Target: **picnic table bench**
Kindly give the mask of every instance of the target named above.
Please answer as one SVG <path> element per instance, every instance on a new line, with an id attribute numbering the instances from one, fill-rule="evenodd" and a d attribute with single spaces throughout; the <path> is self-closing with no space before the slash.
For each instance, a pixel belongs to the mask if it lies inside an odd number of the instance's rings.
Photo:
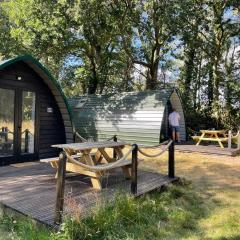
<path id="1" fill-rule="evenodd" d="M 127 144 L 123 142 L 103 141 L 105 142 L 86 142 L 78 143 L 64 144 L 52 145 L 52 147 L 63 149 L 67 156 L 66 171 L 82 174 L 89 176 L 91 180 L 93 187 L 97 189 L 102 189 L 101 182 L 101 178 L 106 172 L 116 168 L 122 168 L 123 173 L 126 179 L 131 177 L 130 171 L 131 165 L 131 160 L 127 160 L 127 156 L 131 153 L 131 149 L 127 154 L 124 155 L 122 150 Z M 50 163 L 53 168 L 58 168 L 59 158 L 51 158 L 51 159 L 41 160 L 43 162 Z M 110 157 L 105 148 L 110 148 L 115 149 L 116 157 Z"/>

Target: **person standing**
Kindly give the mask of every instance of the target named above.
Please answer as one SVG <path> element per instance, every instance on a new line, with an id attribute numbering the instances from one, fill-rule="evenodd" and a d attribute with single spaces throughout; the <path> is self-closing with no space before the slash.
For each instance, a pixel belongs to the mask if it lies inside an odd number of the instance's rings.
<path id="1" fill-rule="evenodd" d="M 180 142 L 180 123 L 179 125 L 180 120 L 180 116 L 178 112 L 177 112 L 175 108 L 171 109 L 173 110 L 171 114 L 169 114 L 169 123 L 171 128 L 172 134 L 172 140 L 174 141 L 178 140 L 176 141 Z M 177 135 L 177 139 L 176 137 Z"/>

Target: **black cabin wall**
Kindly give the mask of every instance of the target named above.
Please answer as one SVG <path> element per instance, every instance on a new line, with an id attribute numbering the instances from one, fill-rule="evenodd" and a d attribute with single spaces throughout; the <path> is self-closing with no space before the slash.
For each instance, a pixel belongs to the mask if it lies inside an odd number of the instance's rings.
<path id="1" fill-rule="evenodd" d="M 65 131 L 63 120 L 59 109 L 56 101 L 51 91 L 46 84 L 43 79 L 38 76 L 39 75 L 24 62 L 18 62 L 11 65 L 0 71 L 0 87 L 15 89 L 20 89 L 32 91 L 36 92 L 36 119 L 37 124 L 36 131 L 37 138 L 36 141 L 37 145 L 38 159 L 50 157 L 58 155 L 58 150 L 51 147 L 52 144 L 64 143 L 66 142 Z M 47 107 L 53 107 L 53 113 L 47 113 Z M 22 80 L 17 80 L 17 76 L 21 76 Z"/>

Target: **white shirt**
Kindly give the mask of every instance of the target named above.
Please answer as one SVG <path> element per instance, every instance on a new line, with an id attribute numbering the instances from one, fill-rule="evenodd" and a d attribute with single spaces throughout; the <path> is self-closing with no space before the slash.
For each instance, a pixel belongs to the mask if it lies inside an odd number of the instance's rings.
<path id="1" fill-rule="evenodd" d="M 173 112 L 169 115 L 169 122 L 171 126 L 179 126 L 180 116 L 178 112 L 175 111 Z"/>

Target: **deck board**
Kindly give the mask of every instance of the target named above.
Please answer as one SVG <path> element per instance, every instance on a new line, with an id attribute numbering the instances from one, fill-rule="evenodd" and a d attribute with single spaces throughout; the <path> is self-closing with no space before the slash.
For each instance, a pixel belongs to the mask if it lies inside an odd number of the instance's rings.
<path id="1" fill-rule="evenodd" d="M 195 152 L 205 154 L 210 154 L 217 155 L 222 156 L 220 155 L 231 156 L 235 156 L 239 154 L 240 154 L 240 149 L 234 148 L 228 149 L 227 147 L 223 148 L 218 147 L 220 146 L 212 145 L 201 145 L 197 146 L 190 143 L 185 143 L 181 144 L 177 144 L 175 147 L 175 150 L 177 150 L 181 152 L 190 153 Z"/>
<path id="2" fill-rule="evenodd" d="M 51 168 L 49 164 L 34 162 L 35 163 L 18 164 L 2 167 L 0 169 L 0 204 L 4 206 L 28 216 L 44 224 L 53 225 L 56 194 L 56 187 L 55 170 Z M 116 170 L 111 172 L 107 177 L 103 178 L 102 183 L 104 187 L 103 191 L 93 189 L 91 183 L 90 178 L 83 175 L 66 174 L 65 197 L 64 214 L 71 214 L 72 208 L 71 204 L 77 206 L 82 216 L 86 215 L 88 213 L 100 202 L 100 203 L 113 200 L 115 195 L 120 191 L 130 192 L 130 180 L 125 180 L 121 171 Z M 166 175 L 144 171 L 139 171 L 138 178 L 138 191 L 137 196 L 141 195 L 158 188 L 169 183 L 176 179 L 169 179 Z"/>

